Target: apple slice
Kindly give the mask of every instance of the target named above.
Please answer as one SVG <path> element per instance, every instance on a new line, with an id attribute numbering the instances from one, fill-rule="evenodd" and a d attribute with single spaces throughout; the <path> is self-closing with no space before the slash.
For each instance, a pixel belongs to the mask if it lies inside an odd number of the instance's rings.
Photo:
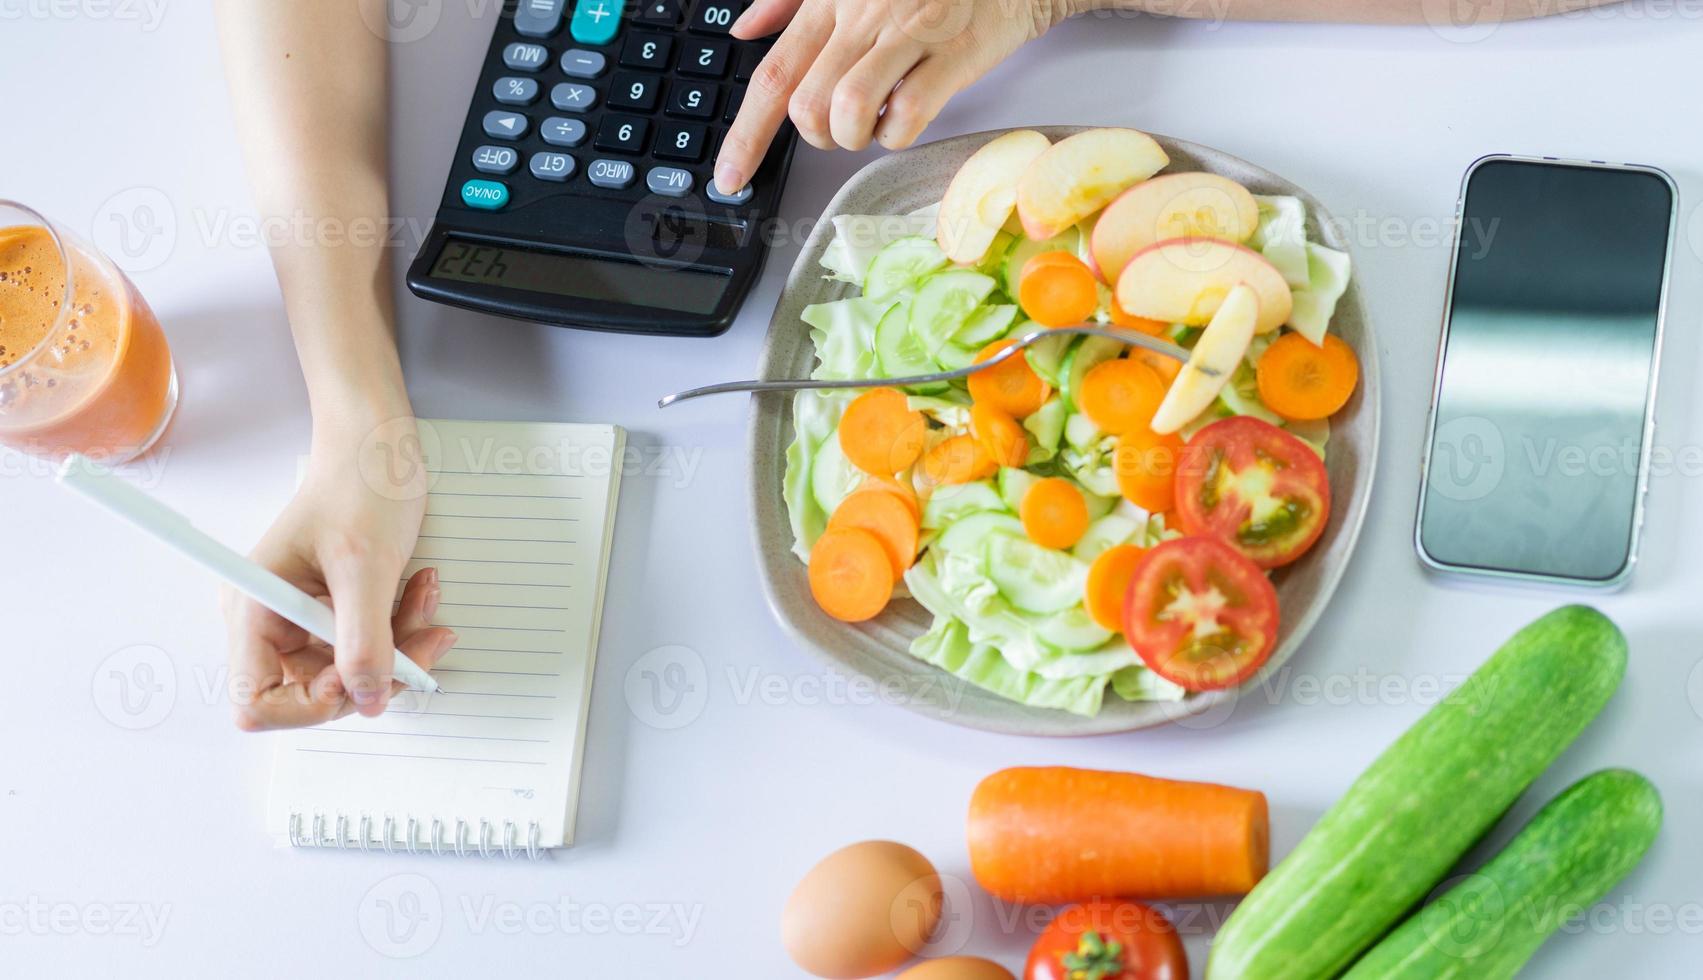
<path id="1" fill-rule="evenodd" d="M 1235 242 L 1246 241 L 1258 228 L 1259 210 L 1253 195 L 1236 182 L 1215 174 L 1200 172 L 1166 174 L 1133 186 L 1106 207 L 1096 224 L 1091 246 L 1096 265 L 1112 282 L 1134 255 L 1158 241 L 1189 237 L 1203 237 Z"/>
<path id="2" fill-rule="evenodd" d="M 1260 313 L 1260 301 L 1255 291 L 1246 284 L 1238 284 L 1231 289 L 1197 340 L 1189 359 L 1173 382 L 1150 422 L 1150 429 L 1159 434 L 1174 433 L 1205 411 L 1233 376 L 1249 348 Z"/>
<path id="3" fill-rule="evenodd" d="M 1124 190 L 1160 171 L 1170 161 L 1162 148 L 1148 135 L 1132 129 L 1105 128 L 1088 130 L 1063 139 L 1034 160 L 1024 172 L 1018 185 L 1017 210 L 1026 236 L 1037 241 L 1050 238 L 1103 207 Z"/>
<path id="4" fill-rule="evenodd" d="M 1293 301 L 1291 290 L 1281 273 L 1260 254 L 1242 245 L 1208 238 L 1182 238 L 1155 243 L 1132 257 L 1117 278 L 1115 296 L 1121 309 L 1133 316 L 1198 326 L 1208 323 L 1235 285 L 1246 283 L 1258 297 L 1260 308 L 1255 330 L 1262 333 L 1277 329 L 1290 317 Z"/>
<path id="5" fill-rule="evenodd" d="M 1016 130 L 1004 134 L 983 145 L 961 165 L 943 196 L 938 217 L 936 240 L 942 251 L 955 263 L 973 264 L 981 260 L 998 234 L 1011 217 L 1016 204 L 1019 180 L 1028 167 L 1052 145 L 1047 137 L 1033 130 Z"/>

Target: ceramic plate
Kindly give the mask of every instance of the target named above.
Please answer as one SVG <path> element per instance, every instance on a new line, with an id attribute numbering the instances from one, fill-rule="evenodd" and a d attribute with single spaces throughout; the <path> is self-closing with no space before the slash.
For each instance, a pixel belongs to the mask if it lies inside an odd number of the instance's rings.
<path id="1" fill-rule="evenodd" d="M 1178 703 L 1126 702 L 1108 691 L 1100 714 L 1092 718 L 1018 704 L 966 683 L 907 654 L 908 646 L 932 621 L 926 610 L 910 599 L 896 601 L 880 617 L 862 624 L 844 624 L 823 614 L 810 596 L 805 568 L 791 552 L 792 536 L 782 492 L 786 448 L 793 439 L 790 394 L 753 395 L 750 455 L 753 529 L 766 596 L 777 618 L 797 640 L 842 671 L 868 678 L 909 708 L 953 723 L 995 732 L 1029 735 L 1085 735 L 1134 730 L 1200 715 L 1234 698 L 1233 691 L 1193 695 Z M 1325 608 L 1350 559 L 1368 504 L 1378 443 L 1380 380 L 1376 338 L 1364 312 L 1356 274 L 1337 308 L 1331 328 L 1357 351 L 1362 371 L 1359 388 L 1344 409 L 1334 416 L 1326 460 L 1334 498 L 1329 525 L 1317 545 L 1300 560 L 1273 575 L 1283 614 L 1279 642 L 1272 658 L 1251 684 L 1256 684 L 1294 655 Z M 835 195 L 798 257 L 772 319 L 757 377 L 777 379 L 809 376 L 815 350 L 799 314 L 806 306 L 853 295 L 854 285 L 825 279 L 819 261 L 832 236 L 831 219 L 840 214 L 902 214 L 938 201 L 963 160 L 999 132 L 986 132 L 952 138 L 882 157 L 861 170 Z M 1154 136 L 1171 158 L 1167 172 L 1205 170 L 1234 179 L 1257 194 L 1295 195 L 1307 203 L 1309 240 L 1349 252 L 1338 228 L 1315 198 L 1283 178 L 1223 152 L 1177 139 Z M 1043 127 L 1041 131 L 1056 141 L 1086 127 Z"/>

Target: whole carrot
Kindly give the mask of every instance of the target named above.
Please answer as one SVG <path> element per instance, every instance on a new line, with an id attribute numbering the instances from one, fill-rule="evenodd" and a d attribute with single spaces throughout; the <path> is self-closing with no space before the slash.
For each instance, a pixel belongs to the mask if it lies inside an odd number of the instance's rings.
<path id="1" fill-rule="evenodd" d="M 1097 898 L 1179 899 L 1245 894 L 1267 871 L 1269 852 L 1268 810 L 1264 793 L 1213 784 L 1169 780 L 1135 774 L 1059 767 L 1006 768 L 981 781 L 970 802 L 968 838 L 972 870 L 981 887 L 1007 901 L 1046 903 L 1074 902 Z"/>

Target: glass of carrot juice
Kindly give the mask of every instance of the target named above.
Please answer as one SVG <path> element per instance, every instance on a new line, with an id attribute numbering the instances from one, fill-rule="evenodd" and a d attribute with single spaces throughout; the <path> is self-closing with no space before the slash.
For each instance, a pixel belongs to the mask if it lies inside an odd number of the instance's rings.
<path id="1" fill-rule="evenodd" d="M 177 403 L 178 385 L 172 358 L 158 321 L 128 278 L 104 255 L 28 207 L 0 199 L 0 443 L 53 459 L 75 452 L 105 463 L 118 464 L 145 454 L 165 431 Z"/>

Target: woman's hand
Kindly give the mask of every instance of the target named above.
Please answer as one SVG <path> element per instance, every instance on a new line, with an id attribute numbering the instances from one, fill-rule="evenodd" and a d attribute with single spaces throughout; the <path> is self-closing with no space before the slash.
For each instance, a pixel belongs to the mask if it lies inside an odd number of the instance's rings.
<path id="1" fill-rule="evenodd" d="M 735 192 L 750 179 L 781 124 L 789 114 L 803 139 L 818 148 L 864 149 L 873 139 L 890 150 L 910 145 L 950 98 L 1030 40 L 1040 36 L 1071 11 L 1069 0 L 758 0 L 732 25 L 733 36 L 744 39 L 763 37 L 786 28 L 752 78 L 738 116 L 725 138 L 715 169 L 715 182 L 723 192 Z"/>
<path id="2" fill-rule="evenodd" d="M 350 426 L 347 433 L 317 433 L 305 481 L 289 505 L 255 549 L 252 558 L 308 594 L 328 598 L 336 613 L 337 635 L 334 649 L 239 593 L 227 589 L 223 600 L 230 637 L 233 697 L 238 727 L 251 731 L 318 724 L 357 711 L 369 717 L 383 713 L 391 695 L 403 687 L 392 679 L 394 647 L 428 669 L 457 641 L 453 631 L 430 626 L 440 596 L 436 569 L 422 569 L 409 579 L 399 609 L 392 615 L 393 598 L 418 536 L 426 505 L 427 480 L 414 421 L 403 417 L 369 427 Z"/>

